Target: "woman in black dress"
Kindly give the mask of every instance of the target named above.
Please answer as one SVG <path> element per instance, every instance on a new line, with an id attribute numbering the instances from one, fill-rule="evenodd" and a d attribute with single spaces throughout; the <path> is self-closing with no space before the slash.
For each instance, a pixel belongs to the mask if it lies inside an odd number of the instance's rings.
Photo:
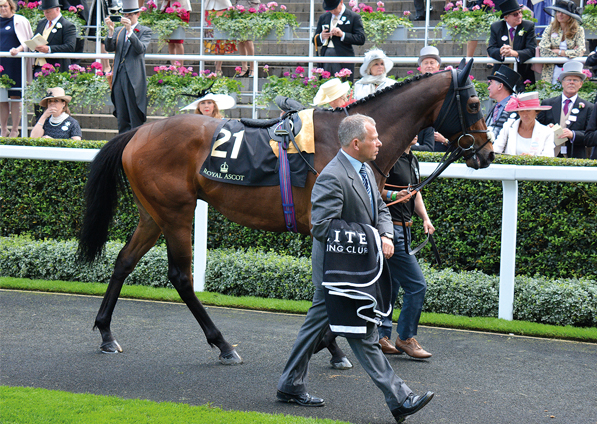
<path id="1" fill-rule="evenodd" d="M 45 138 L 81 140 L 82 133 L 78 122 L 70 116 L 70 111 L 67 104 L 71 101 L 71 96 L 66 96 L 64 90 L 59 87 L 48 89 L 48 93 L 40 102 L 40 106 L 46 108 L 31 132 L 31 138 Z"/>
<path id="2" fill-rule="evenodd" d="M 29 21 L 21 15 L 15 15 L 16 5 L 13 0 L 0 0 L 0 51 L 5 52 L 10 52 L 12 56 L 24 51 L 29 51 L 23 43 L 32 38 L 33 34 Z M 0 111 L 1 137 L 14 137 L 18 136 L 18 128 L 20 120 L 20 102 L 16 101 L 9 102 L 5 101 L 0 102 Z M 21 71 L 21 58 L 6 58 L 4 57 L 0 59 L 0 65 L 4 68 L 3 73 L 8 75 L 15 83 L 14 88 L 22 88 Z M 21 98 L 21 91 L 17 90 L 8 90 L 8 96 L 12 99 L 17 100 Z M 10 133 L 8 131 L 8 122 L 9 114 L 12 115 L 12 129 Z M 31 79 L 31 72 L 28 72 L 29 79 Z"/>

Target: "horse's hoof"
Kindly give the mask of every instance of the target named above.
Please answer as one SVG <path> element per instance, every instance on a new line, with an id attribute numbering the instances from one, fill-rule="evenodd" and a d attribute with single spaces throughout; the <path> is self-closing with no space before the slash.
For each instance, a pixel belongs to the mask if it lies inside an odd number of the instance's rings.
<path id="1" fill-rule="evenodd" d="M 219 354 L 219 359 L 222 364 L 227 365 L 238 365 L 243 363 L 243 359 L 240 356 L 236 351 L 237 350 L 233 350 L 225 354 L 223 353 Z"/>
<path id="2" fill-rule="evenodd" d="M 112 340 L 114 341 L 110 341 L 102 343 L 100 347 L 101 352 L 109 354 L 122 353 L 123 351 L 121 347 L 116 340 Z"/>

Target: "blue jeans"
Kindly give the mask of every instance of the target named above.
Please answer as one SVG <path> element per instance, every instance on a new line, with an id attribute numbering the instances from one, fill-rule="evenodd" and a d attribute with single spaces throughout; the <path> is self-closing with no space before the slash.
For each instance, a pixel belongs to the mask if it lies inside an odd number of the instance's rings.
<path id="1" fill-rule="evenodd" d="M 398 225 L 394 225 L 394 255 L 387 261 L 391 275 L 392 285 L 391 303 L 394 307 L 398 294 L 399 288 L 402 287 L 404 291 L 402 308 L 397 325 L 397 333 L 401 340 L 405 340 L 416 335 L 427 286 L 423 274 L 415 256 L 408 255 L 405 251 L 404 244 L 404 228 Z M 391 315 L 383 319 L 382 325 L 379 329 L 379 335 L 381 339 L 386 336 L 391 340 L 392 324 Z M 406 233 L 409 240 L 410 238 L 410 228 L 406 226 Z"/>

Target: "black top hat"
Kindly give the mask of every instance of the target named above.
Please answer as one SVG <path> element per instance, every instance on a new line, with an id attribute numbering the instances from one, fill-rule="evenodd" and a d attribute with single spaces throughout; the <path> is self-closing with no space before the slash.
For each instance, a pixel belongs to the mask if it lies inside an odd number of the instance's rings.
<path id="1" fill-rule="evenodd" d="M 506 0 L 498 6 L 502 14 L 501 16 L 502 18 L 511 13 L 517 11 L 521 9 L 521 7 L 518 1 L 519 0 Z"/>
<path id="2" fill-rule="evenodd" d="M 41 10 L 46 10 L 58 7 L 59 9 L 61 6 L 61 5 L 58 0 L 42 0 L 41 3 L 41 7 L 40 5 Z"/>
<path id="3" fill-rule="evenodd" d="M 323 0 L 323 9 L 327 11 L 335 9 L 340 4 L 341 0 Z"/>
<path id="4" fill-rule="evenodd" d="M 516 86 L 517 82 L 521 79 L 521 75 L 506 65 L 494 65 L 494 69 L 491 75 L 487 77 L 490 81 L 492 79 L 504 84 L 511 92 L 515 91 L 514 87 Z"/>
<path id="5" fill-rule="evenodd" d="M 553 6 L 549 6 L 544 8 L 545 12 L 549 14 L 554 17 L 558 11 L 563 13 L 575 19 L 580 23 L 582 23 L 581 13 L 581 9 L 576 6 L 572 1 L 566 0 L 558 0 Z"/>

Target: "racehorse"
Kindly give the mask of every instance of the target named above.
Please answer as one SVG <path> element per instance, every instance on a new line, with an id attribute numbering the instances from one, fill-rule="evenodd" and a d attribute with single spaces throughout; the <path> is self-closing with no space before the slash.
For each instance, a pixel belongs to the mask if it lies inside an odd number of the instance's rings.
<path id="1" fill-rule="evenodd" d="M 211 142 L 220 120 L 200 115 L 180 115 L 144 125 L 114 138 L 103 147 L 91 164 L 86 190 L 87 207 L 79 243 L 79 251 L 82 258 L 92 261 L 101 254 L 118 199 L 118 188 L 124 188 L 124 175 L 128 181 L 140 214 L 138 226 L 118 255 L 110 281 L 95 321 L 102 337 L 101 350 L 108 353 L 123 352 L 110 330 L 111 318 L 124 281 L 144 254 L 154 245 L 160 234 L 164 235 L 167 246 L 169 279 L 204 331 L 208 344 L 220 348 L 219 360 L 225 364 L 239 364 L 242 359 L 217 328 L 194 293 L 191 271 L 193 218 L 197 199 L 204 200 L 232 221 L 251 228 L 277 232 L 286 231 L 280 188 L 233 185 L 210 180 L 200 174 L 201 167 L 211 150 Z M 379 138 L 383 143 L 374 164 L 379 173 L 376 177 L 379 190 L 384 186 L 385 176 L 421 128 L 432 126 L 451 140 L 450 149 L 462 151 L 467 165 L 475 169 L 487 167 L 494 158 L 492 145 L 489 141 L 478 98 L 469 77 L 472 60 L 463 69 L 427 74 L 402 82 L 350 105 L 345 109 L 315 110 L 313 116 L 315 150 L 314 167 L 319 173 L 341 148 L 336 130 L 345 115 L 358 113 L 370 116 L 376 121 Z M 293 187 L 297 231 L 303 234 L 310 234 L 310 193 L 317 176 L 310 173 L 304 188 Z"/>

